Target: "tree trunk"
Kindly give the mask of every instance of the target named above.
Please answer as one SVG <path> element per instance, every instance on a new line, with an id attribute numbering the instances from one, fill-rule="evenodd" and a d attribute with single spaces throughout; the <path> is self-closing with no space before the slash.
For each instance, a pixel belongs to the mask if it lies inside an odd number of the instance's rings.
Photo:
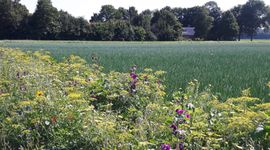
<path id="1" fill-rule="evenodd" d="M 251 39 L 249 40 L 253 41 L 253 33 L 251 33 Z"/>
<path id="2" fill-rule="evenodd" d="M 238 37 L 238 41 L 242 40 L 241 39 L 242 27 L 240 26 Z"/>

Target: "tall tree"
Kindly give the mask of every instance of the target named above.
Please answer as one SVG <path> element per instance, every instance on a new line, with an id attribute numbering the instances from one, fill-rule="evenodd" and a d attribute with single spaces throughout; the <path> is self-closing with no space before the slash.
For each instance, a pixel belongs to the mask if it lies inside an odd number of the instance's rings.
<path id="1" fill-rule="evenodd" d="M 205 3 L 204 7 L 205 7 L 207 8 L 209 12 L 209 16 L 213 17 L 214 20 L 217 20 L 221 18 L 222 14 L 222 12 L 219 6 L 218 5 L 215 1 L 210 1 L 206 3 Z"/>
<path id="2" fill-rule="evenodd" d="M 90 22 L 105 22 L 115 19 L 115 14 L 116 16 L 117 10 L 113 7 L 115 6 L 109 5 L 103 5 L 101 8 L 100 12 L 98 14 L 94 14 L 94 16 L 92 16 Z"/>
<path id="3" fill-rule="evenodd" d="M 146 34 L 144 39 L 147 40 L 152 41 L 157 39 L 157 37 L 152 33 L 151 28 L 151 21 L 153 13 L 152 11 L 148 10 L 144 10 L 144 11 L 140 13 L 137 17 L 134 18 L 133 23 L 135 26 L 140 27 L 141 27 L 145 30 Z"/>
<path id="4" fill-rule="evenodd" d="M 75 32 L 76 25 L 75 24 L 76 18 L 72 16 L 72 15 L 67 12 L 60 10 L 62 11 L 59 11 L 60 16 L 59 20 L 60 22 L 61 30 L 58 37 L 60 39 L 69 40 L 73 40 L 75 36 L 76 33 Z"/>
<path id="5" fill-rule="evenodd" d="M 135 7 L 131 6 L 133 7 L 129 7 L 128 12 L 129 16 L 129 20 L 132 25 L 134 21 L 134 19 L 138 16 L 138 12 Z"/>
<path id="6" fill-rule="evenodd" d="M 256 30 L 263 24 L 263 17 L 265 16 L 266 12 L 266 7 L 264 2 L 260 0 L 250 0 L 245 4 L 243 5 L 240 14 L 240 19 L 242 23 L 243 21 L 243 29 L 246 34 L 250 36 L 250 39 L 252 42 L 254 34 L 256 34 Z"/>
<path id="7" fill-rule="evenodd" d="M 75 29 L 74 33 L 76 41 L 77 40 L 87 40 L 89 38 L 90 26 L 87 20 L 86 20 L 82 17 L 78 17 L 80 18 L 76 18 L 74 23 L 75 25 Z"/>
<path id="8" fill-rule="evenodd" d="M 134 32 L 133 28 L 128 21 L 127 21 L 118 20 L 113 22 L 113 26 L 111 26 L 114 30 L 114 35 L 112 40 L 119 41 L 127 41 L 134 40 Z"/>
<path id="9" fill-rule="evenodd" d="M 167 41 L 174 40 L 179 40 L 180 35 L 181 37 L 182 30 L 182 26 L 180 22 L 179 22 L 174 14 L 166 10 L 162 10 L 160 11 L 156 11 L 151 21 L 152 28 L 152 32 L 158 37 L 158 40 L 164 41 L 169 40 Z"/>
<path id="10" fill-rule="evenodd" d="M 242 40 L 241 39 L 241 36 L 243 32 L 244 24 L 243 20 L 241 18 L 241 13 L 242 5 L 240 5 L 233 7 L 230 11 L 232 12 L 236 19 L 239 26 L 238 41 Z"/>
<path id="11" fill-rule="evenodd" d="M 11 1 L 13 0 L 0 0 L 0 39 L 9 38 L 7 39 L 18 38 L 24 38 L 25 36 L 23 30 L 23 26 L 28 17 L 29 13 L 26 7 L 25 6 L 20 4 L 19 1 L 20 0 Z"/>
<path id="12" fill-rule="evenodd" d="M 133 23 L 135 26 L 140 26 L 144 28 L 144 29 L 148 31 L 151 30 L 151 24 L 152 12 L 150 10 L 146 10 L 142 12 L 140 14 L 134 18 Z"/>
<path id="13" fill-rule="evenodd" d="M 139 41 L 144 41 L 147 33 L 146 32 L 144 28 L 140 27 L 134 27 L 134 40 Z"/>
<path id="14" fill-rule="evenodd" d="M 219 8 L 217 3 L 213 1 L 211 1 L 207 2 L 204 6 L 209 12 L 209 16 L 211 16 L 213 21 L 212 26 L 212 27 L 209 32 L 207 36 L 207 39 L 214 40 L 220 39 L 219 34 L 220 36 L 218 27 L 222 16 L 222 12 L 220 8 Z"/>
<path id="15" fill-rule="evenodd" d="M 59 15 L 58 10 L 52 5 L 51 0 L 38 0 L 37 8 L 36 9 L 31 18 L 30 24 L 32 28 L 32 32 L 33 38 L 38 39 L 56 39 L 59 32 L 60 32 L 60 28 Z"/>
<path id="16" fill-rule="evenodd" d="M 177 17 L 178 21 L 182 23 L 184 18 L 184 16 L 187 10 L 184 8 L 173 8 L 172 10 L 173 14 Z"/>
<path id="17" fill-rule="evenodd" d="M 207 37 L 207 35 L 212 26 L 212 22 L 213 20 L 211 16 L 209 16 L 209 11 L 204 7 L 200 7 L 196 6 L 198 7 L 193 7 L 185 10 L 184 15 L 184 16 L 181 23 L 183 23 L 184 26 L 191 26 L 195 27 L 195 38 L 206 39 Z"/>
<path id="18" fill-rule="evenodd" d="M 266 9 L 266 13 L 264 17 L 263 18 L 263 23 L 266 30 L 269 30 L 270 28 L 270 6 L 267 6 Z"/>
<path id="19" fill-rule="evenodd" d="M 114 34 L 114 26 L 113 21 L 109 21 L 105 22 L 100 22 L 92 23 L 90 24 L 91 28 L 89 29 L 91 29 L 91 33 L 90 35 L 92 40 L 94 40 L 109 41 L 113 40 Z"/>
<path id="20" fill-rule="evenodd" d="M 120 7 L 116 10 L 115 15 L 115 19 L 118 20 L 129 20 L 129 14 L 128 10 L 122 7 Z"/>
<path id="21" fill-rule="evenodd" d="M 239 27 L 236 19 L 232 13 L 233 12 L 227 11 L 223 13 L 221 20 L 219 24 L 219 28 L 218 28 L 220 32 L 221 38 L 221 40 L 235 40 L 239 32 Z"/>

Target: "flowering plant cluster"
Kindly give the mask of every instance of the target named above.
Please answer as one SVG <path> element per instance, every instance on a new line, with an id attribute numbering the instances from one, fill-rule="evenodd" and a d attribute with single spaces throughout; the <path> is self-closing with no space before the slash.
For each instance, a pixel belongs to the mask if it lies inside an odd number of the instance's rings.
<path id="1" fill-rule="evenodd" d="M 176 97 L 176 101 L 178 101 L 178 105 L 179 105 L 183 108 L 179 109 L 176 109 L 175 112 L 176 115 L 174 117 L 173 122 L 170 127 L 172 131 L 172 134 L 177 138 L 176 149 L 179 150 L 184 150 L 185 140 L 186 136 L 188 136 L 192 124 L 192 120 L 190 112 L 195 111 L 195 108 L 191 100 L 189 100 L 184 96 L 180 94 L 181 95 L 175 95 Z M 164 144 L 161 146 L 162 150 L 170 150 L 170 145 L 168 144 Z"/>
<path id="2" fill-rule="evenodd" d="M 109 149 L 161 149 L 166 150 L 175 149 L 179 150 L 190 149 L 268 149 L 270 145 L 270 103 L 258 98 L 252 97 L 249 90 L 244 90 L 241 97 L 231 98 L 222 102 L 212 93 L 210 87 L 199 91 L 199 83 L 195 80 L 189 83 L 185 89 L 181 89 L 173 94 L 174 101 L 166 101 L 165 87 L 162 82 L 163 71 L 155 71 L 146 68 L 139 72 L 136 65 L 131 67 L 130 72 L 124 73 L 112 71 L 108 73 L 104 73 L 101 66 L 94 64 L 89 64 L 84 60 L 77 56 L 72 55 L 59 62 L 54 60 L 47 52 L 40 51 L 32 52 L 26 52 L 14 49 L 0 48 L 0 149 Z"/>
<path id="3" fill-rule="evenodd" d="M 163 72 L 155 72 L 149 69 L 139 73 L 135 73 L 136 66 L 132 67 L 131 73 L 121 73 L 117 72 L 103 73 L 101 67 L 95 64 L 87 64 L 86 61 L 77 56 L 72 55 L 59 62 L 55 61 L 47 52 L 24 52 L 19 50 L 0 48 L 0 149 L 49 149 L 53 148 L 60 149 L 99 149 L 104 146 L 107 149 L 126 149 L 132 147 L 146 147 L 142 143 L 149 139 L 156 137 L 163 133 L 163 130 L 155 131 L 165 125 L 158 122 L 158 120 L 151 119 L 156 127 L 150 130 L 156 132 L 149 136 L 147 132 L 142 132 L 136 129 L 148 126 L 148 119 L 153 118 L 159 106 L 152 103 L 162 104 L 165 94 L 163 85 L 157 84 Z M 144 78 L 148 76 L 147 82 Z M 134 135 L 141 135 L 137 137 Z"/>

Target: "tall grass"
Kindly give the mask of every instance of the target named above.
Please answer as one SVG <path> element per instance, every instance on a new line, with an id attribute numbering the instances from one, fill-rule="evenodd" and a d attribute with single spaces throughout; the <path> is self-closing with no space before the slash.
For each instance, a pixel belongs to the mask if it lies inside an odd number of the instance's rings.
<path id="1" fill-rule="evenodd" d="M 2 44 L 7 47 L 18 48 L 31 51 L 43 49 L 50 51 L 55 58 L 59 60 L 66 56 L 73 54 L 79 55 L 90 63 L 92 63 L 92 56 L 98 57 L 98 62 L 104 67 L 105 71 L 127 71 L 131 65 L 135 64 L 141 69 L 148 67 L 157 70 L 163 70 L 167 72 L 165 79 L 165 84 L 169 93 L 183 86 L 189 81 L 195 79 L 199 80 L 202 88 L 210 83 L 213 87 L 213 91 L 218 93 L 223 98 L 234 96 L 239 96 L 242 89 L 251 88 L 252 94 L 258 97 L 266 97 L 268 91 L 265 84 L 270 80 L 270 42 L 183 42 L 85 42 L 63 41 L 2 41 Z"/>

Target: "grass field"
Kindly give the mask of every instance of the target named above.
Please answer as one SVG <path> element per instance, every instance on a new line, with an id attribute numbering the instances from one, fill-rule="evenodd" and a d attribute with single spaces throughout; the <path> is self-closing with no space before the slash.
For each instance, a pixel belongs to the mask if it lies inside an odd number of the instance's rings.
<path id="1" fill-rule="evenodd" d="M 165 79 L 165 83 L 169 92 L 176 90 L 181 87 L 185 86 L 188 81 L 195 79 L 200 81 L 202 88 L 210 84 L 213 86 L 213 91 L 223 97 L 221 98 L 240 95 L 241 90 L 250 87 L 254 96 L 262 97 L 266 97 L 267 93 L 266 83 L 270 80 L 270 42 L 266 41 L 248 42 L 249 41 L 239 42 L 85 42 L 63 41 L 1 41 L 0 46 L 16 48 L 20 48 L 24 50 L 38 50 L 42 49 L 50 51 L 56 59 L 60 59 L 68 55 L 73 54 L 78 55 L 85 59 L 91 64 L 91 55 L 96 55 L 99 59 L 99 63 L 103 66 L 105 71 L 109 71 L 113 70 L 123 72 L 127 72 L 130 66 L 136 64 L 141 69 L 146 67 L 156 70 L 163 70 L 167 72 Z"/>

